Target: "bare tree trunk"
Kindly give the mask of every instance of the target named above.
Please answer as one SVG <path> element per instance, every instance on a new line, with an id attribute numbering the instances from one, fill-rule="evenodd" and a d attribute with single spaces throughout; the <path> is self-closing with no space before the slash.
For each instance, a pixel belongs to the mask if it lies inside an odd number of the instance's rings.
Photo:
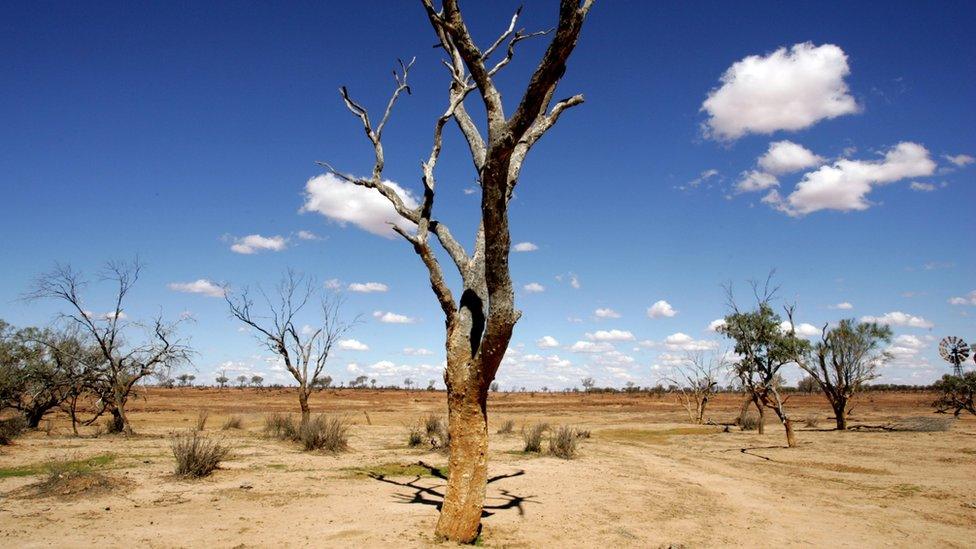
<path id="1" fill-rule="evenodd" d="M 449 477 L 443 504 L 435 532 L 440 537 L 464 543 L 472 543 L 480 533 L 480 524 L 486 491 L 487 475 L 488 439 L 486 403 L 488 386 L 477 373 L 480 369 L 476 360 L 463 356 L 467 349 L 458 349 L 458 353 L 452 353 L 454 361 L 466 362 L 459 368 L 448 367 L 448 371 L 466 371 L 472 374 L 461 380 L 449 380 L 447 386 L 449 409 L 449 434 L 450 440 Z"/>
<path id="2" fill-rule="evenodd" d="M 301 411 L 301 425 L 307 424 L 310 419 L 310 408 L 308 402 L 308 392 L 304 386 L 299 386 L 299 399 Z"/>
<path id="3" fill-rule="evenodd" d="M 836 430 L 847 430 L 847 401 L 845 398 L 841 398 L 834 401 L 833 406 L 836 422 Z"/>
<path id="4" fill-rule="evenodd" d="M 126 428 L 126 421 L 124 418 L 124 414 L 118 407 L 114 407 L 111 409 L 112 419 L 112 423 L 110 431 L 117 433 L 124 433 Z"/>
<path id="5" fill-rule="evenodd" d="M 753 401 L 758 411 L 758 435 L 765 435 L 765 409 L 761 402 L 758 399 Z"/>
<path id="6" fill-rule="evenodd" d="M 788 447 L 792 448 L 796 446 L 795 436 L 791 420 L 787 418 L 783 418 L 782 421 L 785 429 Z"/>

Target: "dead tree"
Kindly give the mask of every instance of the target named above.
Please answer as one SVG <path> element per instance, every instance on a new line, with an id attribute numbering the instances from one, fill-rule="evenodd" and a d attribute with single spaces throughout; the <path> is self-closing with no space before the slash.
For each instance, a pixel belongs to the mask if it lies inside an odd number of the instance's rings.
<path id="1" fill-rule="evenodd" d="M 737 304 L 730 285 L 726 287 L 728 302 L 731 313 L 725 317 L 725 324 L 718 330 L 734 341 L 734 352 L 739 356 L 731 365 L 731 371 L 741 384 L 760 413 L 760 427 L 764 421 L 763 409 L 770 408 L 784 426 L 788 447 L 795 447 L 796 443 L 792 422 L 785 409 L 785 399 L 780 394 L 782 379 L 779 373 L 783 367 L 795 362 L 809 350 L 809 342 L 797 337 L 793 325 L 793 306 L 786 306 L 786 312 L 789 320 L 787 329 L 781 328 L 781 317 L 772 309 L 771 302 L 777 289 L 770 286 L 772 272 L 763 285 L 753 282 L 752 286 L 758 307 L 751 311 L 741 311 Z"/>
<path id="2" fill-rule="evenodd" d="M 834 412 L 837 430 L 846 430 L 849 407 L 852 397 L 867 382 L 878 377 L 877 369 L 892 356 L 880 346 L 891 341 L 892 331 L 888 326 L 870 322 L 861 322 L 851 319 L 844 319 L 834 328 L 823 327 L 821 339 L 807 356 L 798 357 L 797 361 L 801 368 L 808 373 L 824 393 Z"/>
<path id="3" fill-rule="evenodd" d="M 688 353 L 682 363 L 674 367 L 674 375 L 662 379 L 670 384 L 678 387 L 674 392 L 693 423 L 701 424 L 705 423 L 705 415 L 707 404 L 718 388 L 719 377 L 727 365 L 722 355 L 715 353 L 708 354 L 699 351 Z"/>
<path id="4" fill-rule="evenodd" d="M 411 92 L 406 79 L 413 62 L 400 64 L 400 73 L 394 73 L 396 87 L 378 123 L 343 87 L 339 90 L 347 107 L 361 122 L 376 156 L 370 177 L 357 177 L 338 171 L 326 162 L 321 164 L 333 174 L 349 183 L 375 190 L 387 199 L 408 227 L 391 227 L 408 241 L 429 272 L 430 284 L 446 318 L 446 372 L 450 436 L 449 481 L 435 534 L 457 542 L 472 542 L 478 534 L 486 488 L 488 436 L 486 410 L 487 392 L 506 351 L 521 312 L 517 310 L 509 266 L 510 236 L 508 209 L 527 153 L 569 108 L 583 103 L 582 94 L 553 102 L 553 97 L 594 0 L 561 0 L 556 27 L 548 31 L 527 33 L 517 27 L 521 8 L 514 14 L 507 29 L 483 50 L 475 42 L 456 0 L 444 0 L 439 11 L 432 0 L 421 1 L 446 58 L 444 62 L 449 74 L 447 107 L 434 124 L 432 151 L 422 164 L 423 202 L 416 208 L 409 208 L 392 187 L 383 182 L 384 154 L 382 135 L 396 101 L 403 92 Z M 466 141 L 481 190 L 481 216 L 470 253 L 443 223 L 434 216 L 435 168 L 441 152 L 444 127 L 453 120 Z M 494 77 L 511 62 L 519 42 L 546 34 L 552 38 L 514 111 L 507 115 Z M 432 234 L 456 266 L 461 282 L 459 298 L 449 287 L 431 241 Z M 466 110 L 465 99 L 476 90 L 485 109 L 485 135 Z"/>
<path id="5" fill-rule="evenodd" d="M 142 264 L 137 260 L 130 262 L 108 262 L 102 272 L 99 280 L 115 284 L 112 310 L 101 314 L 87 310 L 83 305 L 81 293 L 87 283 L 80 273 L 67 265 L 57 265 L 54 270 L 38 277 L 26 297 L 30 300 L 44 298 L 59 299 L 69 306 L 69 312 L 60 314 L 60 319 L 94 341 L 93 346 L 98 350 L 97 363 L 91 366 L 92 381 L 90 386 L 97 398 L 98 407 L 96 417 L 105 412 L 112 413 L 111 430 L 129 435 L 134 432 L 126 413 L 125 407 L 137 383 L 148 376 L 165 374 L 190 360 L 193 352 L 186 343 L 176 337 L 176 332 L 183 319 L 168 323 L 158 316 L 146 324 L 129 321 L 124 310 L 127 297 L 140 275 Z M 133 343 L 130 338 L 141 329 L 145 334 L 140 343 Z"/>
<path id="6" fill-rule="evenodd" d="M 320 384 L 331 349 L 342 336 L 350 330 L 357 321 L 345 322 L 340 318 L 341 298 L 327 294 L 322 295 L 314 288 L 312 280 L 289 270 L 276 287 L 274 299 L 260 291 L 265 302 L 266 316 L 257 315 L 247 287 L 237 297 L 227 288 L 224 295 L 232 316 L 256 331 L 256 336 L 268 349 L 283 361 L 284 366 L 298 384 L 298 396 L 303 424 L 307 423 L 310 417 L 309 397 L 314 387 Z M 321 315 L 315 327 L 307 329 L 297 325 L 297 318 L 311 299 L 319 297 Z"/>

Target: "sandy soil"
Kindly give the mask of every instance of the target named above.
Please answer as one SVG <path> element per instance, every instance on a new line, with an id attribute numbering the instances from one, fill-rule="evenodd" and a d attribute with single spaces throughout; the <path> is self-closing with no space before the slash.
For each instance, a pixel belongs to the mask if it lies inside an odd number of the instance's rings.
<path id="1" fill-rule="evenodd" d="M 489 494 L 482 541 L 487 546 L 524 547 L 663 546 L 976 547 L 976 419 L 962 418 L 947 432 L 833 432 L 828 409 L 819 395 L 795 396 L 788 402 L 797 417 L 818 417 L 819 427 L 798 427 L 799 448 L 787 449 L 780 425 L 769 423 L 766 435 L 690 425 L 673 400 L 642 395 L 502 394 L 490 396 L 492 432 L 507 418 L 519 425 L 539 421 L 574 425 L 592 431 L 576 460 L 522 454 L 520 435 L 492 435 Z M 64 418 L 54 418 L 51 433 L 33 432 L 0 450 L 0 470 L 41 464 L 54 460 L 96 460 L 95 471 L 109 480 L 110 487 L 97 486 L 77 494 L 41 495 L 32 487 L 47 475 L 0 476 L 0 546 L 205 546 L 209 547 L 430 545 L 444 480 L 433 477 L 399 476 L 376 480 L 365 472 L 392 464 L 445 464 L 444 454 L 405 447 L 407 426 L 429 411 L 444 412 L 444 394 L 423 392 L 329 391 L 313 395 L 314 410 L 342 414 L 352 425 L 349 452 L 335 456 L 305 453 L 293 444 L 265 439 L 260 433 L 263 415 L 271 410 L 290 411 L 297 406 L 294 394 L 283 390 L 151 390 L 132 407 L 137 436 L 72 437 Z M 207 433 L 231 444 L 234 456 L 209 478 L 191 481 L 174 477 L 170 435 L 192 425 L 199 409 L 210 410 Z M 879 424 L 892 419 L 930 414 L 931 394 L 867 394 L 855 404 L 853 424 Z M 722 396 L 708 414 L 716 421 L 730 421 L 739 407 L 737 398 Z M 232 413 L 244 417 L 244 431 L 220 430 L 221 423 Z"/>

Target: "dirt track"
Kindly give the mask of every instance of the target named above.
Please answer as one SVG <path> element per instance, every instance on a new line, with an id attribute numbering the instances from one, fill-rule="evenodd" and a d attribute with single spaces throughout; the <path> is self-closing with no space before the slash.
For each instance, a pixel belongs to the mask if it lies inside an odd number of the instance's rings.
<path id="1" fill-rule="evenodd" d="M 795 396 L 788 402 L 797 417 L 818 416 L 819 428 L 798 427 L 799 448 L 786 449 L 781 427 L 770 422 L 766 435 L 690 426 L 673 400 L 642 395 L 503 394 L 491 396 L 492 433 L 503 420 L 575 425 L 592 431 L 575 461 L 524 455 L 519 435 L 492 435 L 490 475 L 499 477 L 489 484 L 483 542 L 490 546 L 765 546 L 916 546 L 973 547 L 976 520 L 976 419 L 959 420 L 949 432 L 833 432 L 826 404 L 817 396 Z M 430 545 L 443 480 L 430 476 L 387 476 L 381 481 L 366 474 L 420 461 L 441 466 L 447 461 L 441 453 L 406 448 L 406 427 L 426 412 L 444 410 L 444 393 L 356 391 L 328 392 L 313 395 L 314 410 L 342 414 L 353 424 L 350 452 L 336 456 L 303 453 L 293 445 L 261 437 L 262 414 L 272 410 L 289 411 L 297 406 L 292 392 L 223 390 L 152 390 L 132 408 L 137 437 L 74 438 L 62 417 L 55 420 L 52 434 L 33 433 L 0 450 L 0 469 L 63 459 L 82 460 L 111 454 L 97 469 L 117 487 L 68 496 L 39 497 L 28 489 L 41 475 L 0 477 L 0 546 L 36 546 L 245 546 Z M 210 478 L 194 481 L 173 478 L 168 436 L 190 426 L 200 408 L 211 410 L 207 433 L 224 438 L 234 447 L 234 457 Z M 898 417 L 931 415 L 927 394 L 871 394 L 858 400 L 852 424 L 878 424 Z M 707 414 L 718 422 L 732 418 L 739 400 L 723 395 Z M 243 415 L 245 431 L 220 431 L 220 426 L 230 413 Z"/>

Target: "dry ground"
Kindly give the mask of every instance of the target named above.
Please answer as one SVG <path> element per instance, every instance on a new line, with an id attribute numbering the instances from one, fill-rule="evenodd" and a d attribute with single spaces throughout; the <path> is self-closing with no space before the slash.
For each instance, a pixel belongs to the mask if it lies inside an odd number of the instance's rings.
<path id="1" fill-rule="evenodd" d="M 593 431 L 574 461 L 522 454 L 520 435 L 492 435 L 490 482 L 482 544 L 507 547 L 574 546 L 707 547 L 848 546 L 973 547 L 976 543 L 976 419 L 958 420 L 949 432 L 832 432 L 828 409 L 819 396 L 795 396 L 788 402 L 797 417 L 818 416 L 819 428 L 798 427 L 799 448 L 786 449 L 781 426 L 769 423 L 766 435 L 709 427 L 690 427 L 673 400 L 644 395 L 502 394 L 490 396 L 492 432 L 505 420 L 514 419 L 517 426 L 538 421 L 578 426 Z M 297 408 L 295 395 L 285 390 L 150 390 L 132 408 L 137 436 L 72 437 L 64 418 L 54 418 L 52 432 L 33 432 L 0 449 L 0 546 L 209 546 L 429 546 L 444 481 L 431 476 L 389 476 L 382 482 L 365 473 L 423 461 L 436 466 L 447 462 L 441 453 L 406 448 L 406 427 L 427 412 L 445 410 L 443 392 L 327 391 L 313 395 L 314 410 L 342 414 L 352 423 L 350 452 L 335 456 L 303 453 L 294 445 L 261 437 L 263 414 Z M 200 408 L 211 411 L 206 431 L 233 446 L 233 458 L 211 477 L 193 481 L 173 477 L 170 434 L 191 427 Z M 931 394 L 866 394 L 855 404 L 853 424 L 875 424 L 908 416 L 931 415 Z M 89 484 L 52 492 L 37 491 L 45 462 L 73 459 L 100 476 Z M 740 402 L 731 395 L 718 398 L 708 415 L 718 422 L 731 420 Z M 244 431 L 220 431 L 221 424 L 231 413 L 244 417 Z"/>

